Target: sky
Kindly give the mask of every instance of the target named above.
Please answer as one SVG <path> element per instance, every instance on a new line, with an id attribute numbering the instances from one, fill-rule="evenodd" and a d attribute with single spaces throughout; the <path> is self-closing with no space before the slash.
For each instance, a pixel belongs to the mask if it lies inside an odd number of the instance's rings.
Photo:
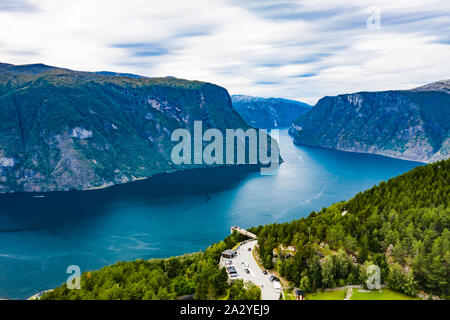
<path id="1" fill-rule="evenodd" d="M 130 73 L 153 77 L 167 76 L 211 82 L 224 87 L 232 94 L 245 94 L 264 97 L 283 97 L 314 104 L 323 96 L 364 91 L 407 89 L 435 81 L 450 78 L 450 1 L 446 0 L 290 0 L 164 0 L 0 0 L 0 62 L 16 64 L 44 63 L 49 65 L 85 71 L 110 71 Z"/>

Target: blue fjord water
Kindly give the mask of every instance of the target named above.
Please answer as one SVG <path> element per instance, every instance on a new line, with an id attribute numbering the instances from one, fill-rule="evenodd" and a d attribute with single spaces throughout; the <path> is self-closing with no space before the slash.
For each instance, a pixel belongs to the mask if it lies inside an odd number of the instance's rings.
<path id="1" fill-rule="evenodd" d="M 44 198 L 25 193 L 0 195 L 0 298 L 26 298 L 37 292 L 57 286 L 67 280 L 66 268 L 70 265 L 78 265 L 82 271 L 98 269 L 121 260 L 133 260 L 139 258 L 167 257 L 200 250 L 228 235 L 231 225 L 246 227 L 275 222 L 284 222 L 306 216 L 312 211 L 352 197 L 356 193 L 420 165 L 420 163 L 400 160 L 373 155 L 350 153 L 318 148 L 294 145 L 286 130 L 281 130 L 280 135 L 281 152 L 284 162 L 276 175 L 262 176 L 259 172 L 245 168 L 211 168 L 158 176 L 147 180 L 95 191 L 46 193 Z"/>

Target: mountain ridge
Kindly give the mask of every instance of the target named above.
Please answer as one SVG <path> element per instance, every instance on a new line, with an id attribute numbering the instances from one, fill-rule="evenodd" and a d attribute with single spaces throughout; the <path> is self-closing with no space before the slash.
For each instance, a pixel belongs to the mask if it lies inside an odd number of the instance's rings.
<path id="1" fill-rule="evenodd" d="M 0 124 L 0 192 L 28 191 L 39 192 L 47 191 L 82 190 L 105 187 L 146 178 L 156 174 L 201 167 L 203 165 L 173 164 L 170 157 L 174 144 L 171 140 L 171 133 L 178 128 L 192 130 L 194 121 L 202 121 L 204 129 L 216 128 L 220 130 L 241 128 L 245 130 L 250 127 L 232 110 L 230 97 L 226 89 L 210 83 L 170 78 L 131 77 L 122 75 L 75 71 L 38 64 L 17 66 L 8 64 L 0 64 L 0 109 L 3 119 Z"/>
<path id="2" fill-rule="evenodd" d="M 292 124 L 289 130 L 294 139 L 294 143 L 300 144 L 325 147 L 345 151 L 378 154 L 403 159 L 429 163 L 448 158 L 450 153 L 450 95 L 447 91 L 450 87 L 450 81 L 446 80 L 409 90 L 392 90 L 376 92 L 361 92 L 323 97 L 309 113 L 303 115 Z"/>

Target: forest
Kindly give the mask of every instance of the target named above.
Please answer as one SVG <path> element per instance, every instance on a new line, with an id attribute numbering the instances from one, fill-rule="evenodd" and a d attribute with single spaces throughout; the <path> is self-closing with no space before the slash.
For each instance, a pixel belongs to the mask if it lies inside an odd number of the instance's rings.
<path id="1" fill-rule="evenodd" d="M 414 296 L 419 290 L 445 298 L 449 297 L 450 283 L 450 232 L 449 228 L 450 220 L 450 159 L 436 163 L 418 167 L 409 172 L 381 183 L 349 200 L 335 204 L 318 212 L 312 212 L 308 217 L 288 223 L 261 226 L 250 230 L 258 235 L 259 255 L 265 268 L 277 270 L 280 275 L 296 286 L 307 292 L 313 292 L 319 289 L 354 284 L 365 284 L 369 265 L 377 265 L 381 271 L 381 281 L 392 289 Z M 294 252 L 286 250 L 288 246 L 294 247 Z"/>
<path id="2" fill-rule="evenodd" d="M 258 300 L 260 296 L 260 289 L 252 284 L 245 284 L 241 281 L 235 281 L 230 286 L 227 282 L 228 276 L 225 269 L 219 269 L 218 262 L 222 251 L 231 248 L 242 240 L 242 236 L 232 234 L 219 243 L 211 245 L 203 252 L 188 254 L 181 256 L 164 259 L 139 260 L 128 262 L 119 262 L 113 265 L 105 267 L 97 271 L 84 272 L 81 277 L 81 289 L 69 289 L 66 283 L 44 295 L 41 299 L 46 300 L 57 300 L 61 299 L 78 300 L 174 300 L 184 296 L 191 296 L 195 299 L 206 300 L 222 299 L 237 300 Z"/>

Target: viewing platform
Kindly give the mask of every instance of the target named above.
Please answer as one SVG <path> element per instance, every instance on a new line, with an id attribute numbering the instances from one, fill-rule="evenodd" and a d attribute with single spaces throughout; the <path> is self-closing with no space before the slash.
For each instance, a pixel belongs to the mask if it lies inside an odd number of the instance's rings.
<path id="1" fill-rule="evenodd" d="M 237 226 L 232 226 L 230 230 L 231 234 L 232 233 L 235 231 L 251 239 L 257 239 L 257 236 L 254 234 L 248 231 Z"/>

